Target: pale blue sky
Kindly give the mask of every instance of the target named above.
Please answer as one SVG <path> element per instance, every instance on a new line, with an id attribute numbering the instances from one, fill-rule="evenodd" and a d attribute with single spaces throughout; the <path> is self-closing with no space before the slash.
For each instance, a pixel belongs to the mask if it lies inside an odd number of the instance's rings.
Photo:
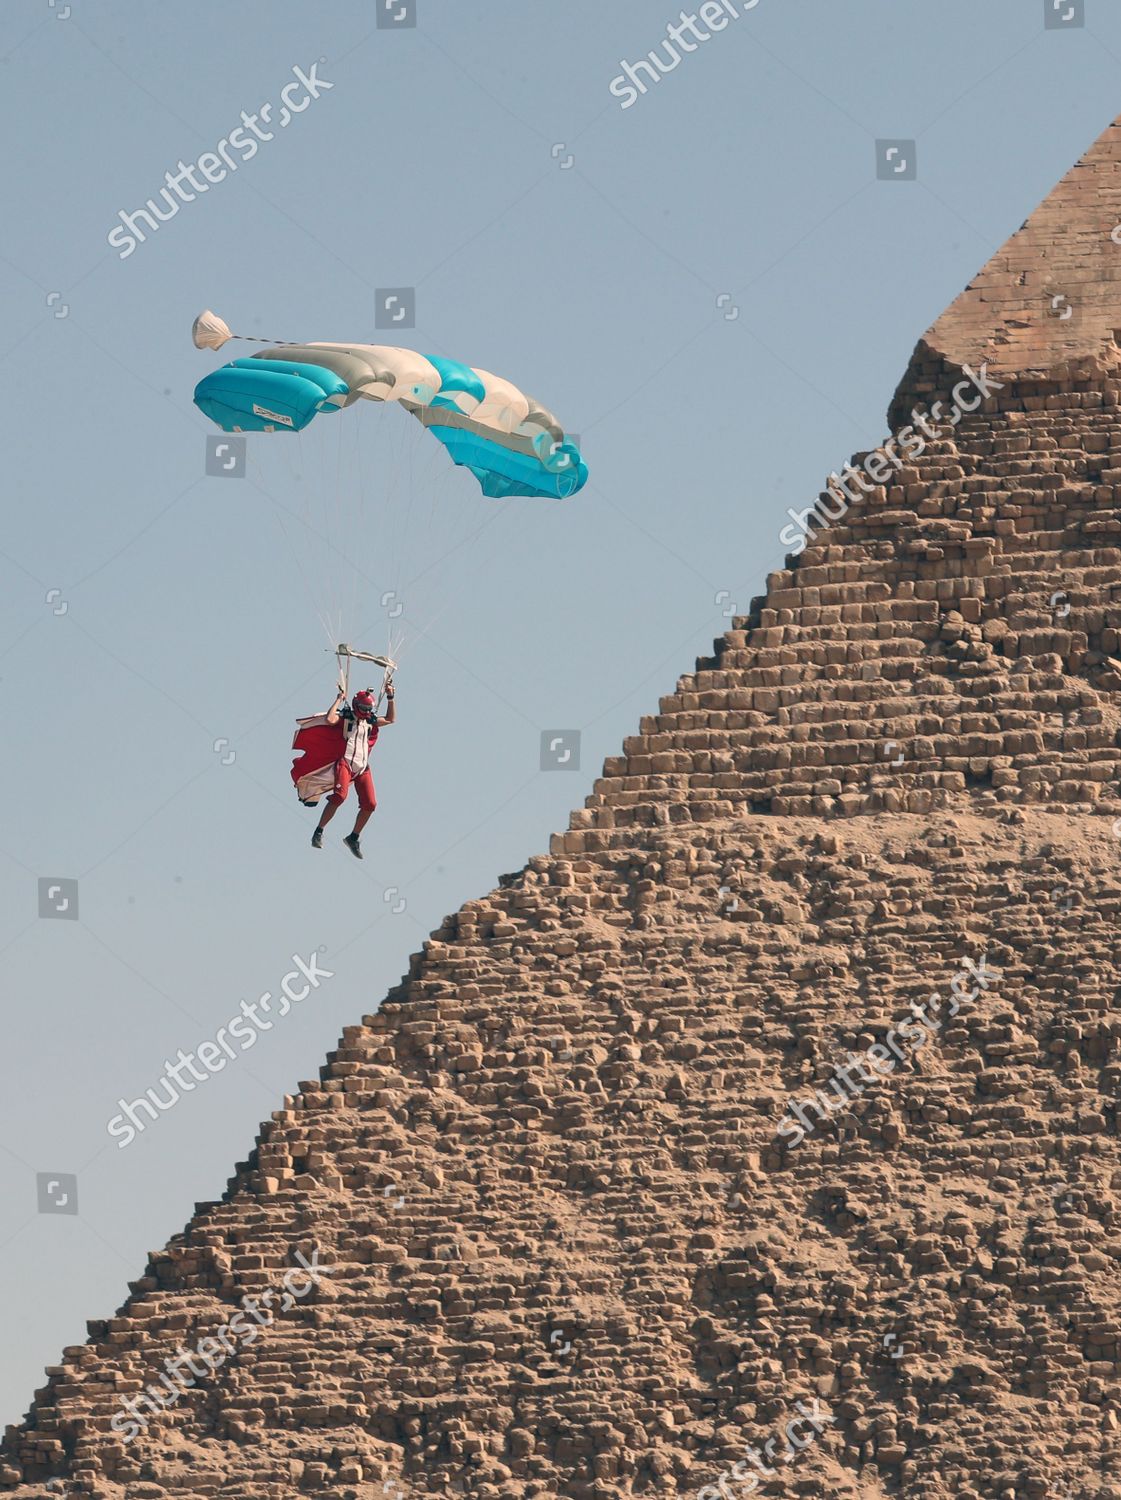
<path id="1" fill-rule="evenodd" d="M 917 336 L 1121 108 L 1121 9 L 1087 0 L 1086 27 L 1044 30 L 1044 0 L 761 0 L 625 111 L 608 90 L 621 65 L 661 43 L 678 10 L 642 1 L 419 0 L 415 29 L 377 29 L 375 0 L 203 0 L 190 6 L 119 0 L 6 0 L 0 16 L 5 232 L 0 255 L 0 357 L 7 477 L 0 556 L 0 688 L 4 712 L 0 885 L 4 1086 L 0 1109 L 1 1421 L 17 1419 L 61 1349 L 123 1301 L 127 1281 L 250 1151 L 259 1122 L 316 1069 L 344 1026 L 375 1007 L 440 918 L 546 847 L 619 744 L 780 564 L 785 507 L 809 504 L 829 470 L 883 438 L 886 406 Z M 206 305 L 251 335 L 412 343 L 506 375 L 552 406 L 582 439 L 593 481 L 570 503 L 485 502 L 399 412 L 350 410 L 341 472 L 336 433 L 256 440 L 244 481 L 204 477 L 205 420 L 190 402 L 194 384 L 220 361 L 191 347 L 190 320 Z M 380 806 L 360 866 L 341 850 L 342 813 L 319 856 L 287 777 L 292 720 L 329 702 L 332 678 L 314 592 L 328 566 L 356 606 L 347 628 L 383 644 L 382 593 L 397 589 L 411 639 L 400 674 L 400 722 L 375 751 Z M 320 944 L 333 979 L 121 1152 L 104 1132 L 118 1100 L 156 1085 L 166 1059 L 198 1044 Z M 180 160 L 194 161 L 318 59 L 331 89 L 123 261 L 106 241 L 120 211 L 139 208 Z M 397 337 L 374 331 L 377 288 L 416 287 L 416 329 Z M 876 139 L 917 139 L 917 182 L 877 181 Z M 539 770 L 542 730 L 582 731 L 580 770 Z M 38 1212 L 38 1173 L 77 1173 L 78 1215 Z M 78 879 L 78 921 L 38 917 L 38 883 Z"/>

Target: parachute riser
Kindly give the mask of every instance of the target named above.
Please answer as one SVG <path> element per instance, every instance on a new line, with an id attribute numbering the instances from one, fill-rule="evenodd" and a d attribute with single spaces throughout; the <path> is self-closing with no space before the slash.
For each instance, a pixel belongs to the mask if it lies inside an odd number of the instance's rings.
<path id="1" fill-rule="evenodd" d="M 345 643 L 340 643 L 335 650 L 339 674 L 340 689 L 349 697 L 349 664 L 351 660 L 365 661 L 382 667 L 384 672 L 382 685 L 377 698 L 377 708 L 380 709 L 387 688 L 391 685 L 396 669 L 396 663 L 388 656 L 355 650 Z"/>

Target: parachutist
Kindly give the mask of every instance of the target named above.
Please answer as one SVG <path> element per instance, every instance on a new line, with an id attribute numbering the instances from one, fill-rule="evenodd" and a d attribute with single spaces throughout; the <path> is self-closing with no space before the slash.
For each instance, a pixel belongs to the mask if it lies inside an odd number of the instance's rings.
<path id="1" fill-rule="evenodd" d="M 396 722 L 395 689 L 390 680 L 384 688 L 387 704 L 385 717 L 378 717 L 373 688 L 356 693 L 349 707 L 342 686 L 327 714 L 304 722 L 296 735 L 295 748 L 304 750 L 304 756 L 292 769 L 298 787 L 317 777 L 316 791 L 332 789 L 312 839 L 312 848 L 321 849 L 323 831 L 349 794 L 352 785 L 356 790 L 359 806 L 354 828 L 343 841 L 355 857 L 361 859 L 360 835 L 376 808 L 376 795 L 368 758 L 382 728 Z"/>

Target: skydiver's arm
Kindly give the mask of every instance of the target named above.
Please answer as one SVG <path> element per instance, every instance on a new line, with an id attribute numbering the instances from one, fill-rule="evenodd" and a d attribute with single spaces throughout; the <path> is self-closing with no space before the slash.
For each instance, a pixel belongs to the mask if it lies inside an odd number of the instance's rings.
<path id="1" fill-rule="evenodd" d="M 338 723 L 341 717 L 340 710 L 341 706 L 345 703 L 346 699 L 345 691 L 340 689 L 338 694 L 334 703 L 327 713 L 327 724 L 332 726 Z"/>
<path id="2" fill-rule="evenodd" d="M 391 685 L 386 688 L 387 708 L 386 715 L 377 720 L 379 727 L 384 727 L 393 724 L 396 718 L 395 693 L 395 688 Z"/>

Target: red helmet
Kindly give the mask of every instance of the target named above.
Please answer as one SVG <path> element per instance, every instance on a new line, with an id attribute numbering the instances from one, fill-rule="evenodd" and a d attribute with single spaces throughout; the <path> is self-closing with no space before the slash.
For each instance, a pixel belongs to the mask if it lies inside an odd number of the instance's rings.
<path id="1" fill-rule="evenodd" d="M 352 706 L 354 714 L 358 717 L 363 718 L 372 716 L 375 708 L 375 702 L 372 690 L 366 689 L 354 695 Z"/>

